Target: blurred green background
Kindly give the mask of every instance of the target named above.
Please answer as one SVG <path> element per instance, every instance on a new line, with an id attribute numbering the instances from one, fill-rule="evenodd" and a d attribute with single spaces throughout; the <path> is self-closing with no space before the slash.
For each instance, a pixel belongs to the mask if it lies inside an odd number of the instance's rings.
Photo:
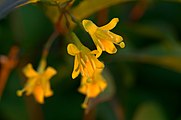
<path id="1" fill-rule="evenodd" d="M 112 31 L 122 36 L 126 45 L 125 49 L 118 48 L 118 52 L 113 55 L 103 54 L 99 59 L 105 63 L 106 67 L 104 74 L 109 83 L 107 92 L 105 94 L 111 94 L 110 99 L 97 105 L 89 115 L 84 115 L 84 110 L 80 107 L 84 99 L 84 95 L 78 93 L 77 88 L 79 87 L 80 77 L 72 81 L 71 74 L 73 67 L 73 57 L 69 56 L 66 51 L 66 47 L 68 43 L 67 39 L 62 34 L 58 37 L 51 47 L 47 62 L 51 66 L 57 69 L 58 73 L 51 81 L 54 96 L 45 99 L 45 104 L 41 105 L 35 102 L 32 97 L 17 97 L 15 92 L 23 87 L 25 79 L 22 74 L 22 67 L 31 62 L 36 69 L 40 59 L 43 47 L 54 28 L 52 23 L 44 13 L 44 9 L 39 5 L 27 5 L 14 10 L 10 14 L 0 21 L 0 55 L 8 55 L 10 48 L 15 45 L 19 46 L 20 52 L 18 55 L 19 60 L 16 68 L 12 70 L 7 82 L 3 95 L 0 100 L 0 120 L 87 120 L 181 120 L 181 47 L 181 2 L 177 1 L 149 0 L 138 0 L 140 1 L 121 2 L 104 9 L 101 13 L 99 10 L 85 19 L 90 19 L 97 23 L 101 22 L 100 15 L 102 12 L 107 14 L 105 21 L 106 23 L 116 16 L 120 19 L 118 24 Z M 90 37 L 77 26 L 75 31 L 84 44 L 93 49 L 95 48 Z M 82 0 L 77 0 L 75 6 L 82 2 Z"/>

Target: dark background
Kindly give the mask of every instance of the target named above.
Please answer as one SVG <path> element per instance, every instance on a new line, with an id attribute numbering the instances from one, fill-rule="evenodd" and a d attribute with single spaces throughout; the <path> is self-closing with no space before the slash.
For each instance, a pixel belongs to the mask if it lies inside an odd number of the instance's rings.
<path id="1" fill-rule="evenodd" d="M 43 9 L 38 5 L 27 5 L 12 11 L 5 18 L 0 21 L 0 55 L 7 55 L 11 47 L 15 45 L 20 48 L 18 65 L 11 71 L 4 91 L 0 101 L 0 120 L 46 120 L 79 120 L 83 119 L 87 120 L 91 118 L 98 120 L 116 120 L 121 118 L 127 120 L 181 120 L 181 64 L 181 3 L 176 1 L 163 1 L 151 0 L 146 2 L 141 0 L 134 2 L 127 2 L 118 4 L 97 12 L 87 18 L 93 20 L 96 24 L 101 20 L 99 16 L 102 13 L 106 13 L 107 16 L 103 19 L 106 23 L 116 16 L 120 19 L 118 24 L 112 31 L 117 34 L 123 36 L 126 46 L 123 50 L 117 46 L 118 50 L 117 54 L 111 55 L 105 53 L 100 57 L 100 61 L 104 61 L 106 68 L 103 74 L 113 84 L 108 84 L 109 90 L 104 94 L 111 94 L 110 99 L 97 105 L 89 117 L 85 116 L 81 104 L 84 99 L 84 95 L 78 93 L 77 89 L 79 86 L 80 77 L 75 80 L 71 80 L 71 74 L 73 67 L 73 58 L 66 53 L 66 47 L 69 41 L 61 34 L 52 45 L 47 61 L 49 66 L 53 66 L 59 73 L 51 80 L 52 88 L 54 92 L 54 96 L 45 99 L 45 104 L 41 105 L 35 102 L 32 97 L 17 97 L 15 92 L 23 87 L 25 79 L 22 74 L 22 68 L 28 63 L 32 63 L 35 69 L 37 67 L 41 56 L 42 48 L 53 31 L 53 25 L 49 19 L 44 13 Z M 84 44 L 91 49 L 95 48 L 93 43 L 87 33 L 83 32 L 78 26 L 75 31 Z M 77 6 L 81 1 L 76 1 Z M 116 92 L 110 92 L 111 90 Z"/>

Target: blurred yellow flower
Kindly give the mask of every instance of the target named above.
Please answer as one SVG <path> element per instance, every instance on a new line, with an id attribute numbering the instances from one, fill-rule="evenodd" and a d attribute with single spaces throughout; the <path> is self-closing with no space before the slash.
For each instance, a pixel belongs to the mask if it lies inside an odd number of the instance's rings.
<path id="1" fill-rule="evenodd" d="M 124 41 L 123 43 L 123 38 L 120 36 L 109 31 L 110 30 L 114 28 L 118 22 L 120 20 L 117 18 L 115 18 L 111 20 L 108 24 L 101 27 L 97 27 L 92 21 L 88 20 L 83 20 L 82 23 L 83 25 L 85 30 L 89 33 L 93 40 L 96 46 L 98 51 L 99 51 L 99 54 L 97 54 L 97 58 L 98 57 L 101 55 L 102 51 L 106 51 L 107 53 L 112 54 L 117 52 L 117 50 L 114 44 L 116 44 L 120 46 L 122 48 L 126 47 L 125 46 Z"/>
<path id="2" fill-rule="evenodd" d="M 28 64 L 23 70 L 23 72 L 28 79 L 26 84 L 25 85 L 25 86 L 22 90 L 18 90 L 17 93 L 18 96 L 22 96 L 22 95 L 25 91 L 27 96 L 28 95 L 33 94 L 37 102 L 41 103 L 42 105 L 44 102 L 44 97 L 49 97 L 53 95 L 53 93 L 50 86 L 50 81 L 49 83 L 50 78 L 54 76 L 57 73 L 55 69 L 51 67 L 49 67 L 45 70 L 36 72 L 33 68 L 31 64 Z"/>
<path id="3" fill-rule="evenodd" d="M 27 0 L 30 1 L 31 3 L 35 3 L 41 0 Z"/>
<path id="4" fill-rule="evenodd" d="M 40 2 L 38 1 L 50 3 L 51 5 L 51 3 L 54 4 L 61 4 L 67 2 L 68 2 L 70 1 L 68 0 L 26 0 L 28 1 L 24 3 L 19 5 L 19 6 L 16 7 L 20 7 L 28 4 L 35 3 Z M 75 1 L 73 0 L 71 1 L 70 2 L 71 3 L 73 3 Z"/>
<path id="5" fill-rule="evenodd" d="M 72 73 L 72 77 L 73 79 L 77 77 L 79 74 L 80 72 L 81 74 L 81 75 L 88 78 L 91 77 L 96 69 L 102 69 L 104 68 L 104 64 L 101 62 L 95 57 L 96 51 L 91 51 L 86 47 L 83 45 L 79 43 L 80 44 L 77 48 L 77 46 L 73 44 L 69 44 L 67 47 L 68 54 L 73 55 L 71 56 L 75 56 L 74 63 L 74 68 Z"/>
<path id="6" fill-rule="evenodd" d="M 16 8 L 21 7 L 28 4 L 35 3 L 39 2 L 41 0 L 27 0 L 27 2 L 25 2 L 17 6 L 16 7 Z"/>
<path id="7" fill-rule="evenodd" d="M 104 91 L 107 85 L 107 84 L 101 73 L 102 70 L 97 70 L 91 78 L 83 77 L 82 76 L 81 83 L 81 84 L 78 90 L 79 90 L 79 92 L 86 95 L 85 101 L 84 102 L 82 106 L 84 107 L 82 108 L 86 108 L 88 103 L 88 99 L 90 98 L 94 98 L 98 96 L 100 93 Z"/>

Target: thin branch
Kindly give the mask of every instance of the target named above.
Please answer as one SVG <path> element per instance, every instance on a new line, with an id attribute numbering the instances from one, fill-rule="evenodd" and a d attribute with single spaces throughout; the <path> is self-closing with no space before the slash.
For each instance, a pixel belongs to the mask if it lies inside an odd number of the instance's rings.
<path id="1" fill-rule="evenodd" d="M 19 48 L 17 46 L 13 46 L 10 50 L 10 51 L 8 56 L 0 56 L 0 65 L 1 63 L 0 72 L 0 97 L 2 96 L 7 80 L 9 75 L 13 68 L 15 68 L 16 64 L 17 66 L 18 61 L 17 57 L 19 52 Z"/>

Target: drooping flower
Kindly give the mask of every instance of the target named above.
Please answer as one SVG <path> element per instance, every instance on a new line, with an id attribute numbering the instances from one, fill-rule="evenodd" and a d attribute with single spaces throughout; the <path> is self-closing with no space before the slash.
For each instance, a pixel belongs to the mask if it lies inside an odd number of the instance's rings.
<path id="1" fill-rule="evenodd" d="M 44 67 L 42 67 L 43 69 L 38 70 L 38 72 L 34 70 L 31 64 L 28 64 L 23 70 L 24 75 L 28 78 L 27 82 L 26 82 L 25 86 L 22 90 L 18 90 L 17 93 L 18 96 L 23 96 L 21 95 L 25 92 L 26 96 L 27 95 L 33 94 L 37 102 L 41 103 L 42 105 L 44 102 L 44 97 L 49 97 L 53 95 L 53 93 L 50 86 L 50 82 L 49 80 L 57 73 L 55 69 L 51 67 L 49 67 L 45 70 L 44 71 Z"/>
<path id="2" fill-rule="evenodd" d="M 125 43 L 123 42 L 123 38 L 120 36 L 110 31 L 112 29 L 115 27 L 119 20 L 118 18 L 115 18 L 111 20 L 108 24 L 101 27 L 97 27 L 92 21 L 88 20 L 83 20 L 82 23 L 84 27 L 84 28 L 90 35 L 94 42 L 96 46 L 98 51 L 99 51 L 99 54 L 97 54 L 97 58 L 98 57 L 101 55 L 102 51 L 106 51 L 107 53 L 112 54 L 117 52 L 117 50 L 114 44 L 118 45 L 122 48 L 126 47 L 125 46 Z"/>
<path id="3" fill-rule="evenodd" d="M 79 46 L 77 46 L 71 43 L 67 47 L 68 54 L 73 55 L 71 56 L 75 56 L 74 63 L 74 68 L 72 74 L 72 78 L 75 79 L 79 74 L 80 72 L 81 74 L 81 75 L 87 78 L 91 77 L 96 69 L 102 69 L 104 68 L 104 64 L 97 59 L 95 55 L 96 53 L 96 51 L 90 51 L 90 49 L 89 49 L 83 45 L 79 43 Z"/>
<path id="4" fill-rule="evenodd" d="M 83 108 L 86 108 L 88 103 L 89 98 L 93 98 L 97 97 L 100 93 L 104 91 L 107 86 L 107 84 L 101 73 L 102 70 L 96 70 L 94 74 L 91 78 L 82 77 L 81 82 L 81 84 L 78 90 L 79 90 L 79 92 L 86 95 L 86 97 L 83 104 L 82 103 Z"/>

